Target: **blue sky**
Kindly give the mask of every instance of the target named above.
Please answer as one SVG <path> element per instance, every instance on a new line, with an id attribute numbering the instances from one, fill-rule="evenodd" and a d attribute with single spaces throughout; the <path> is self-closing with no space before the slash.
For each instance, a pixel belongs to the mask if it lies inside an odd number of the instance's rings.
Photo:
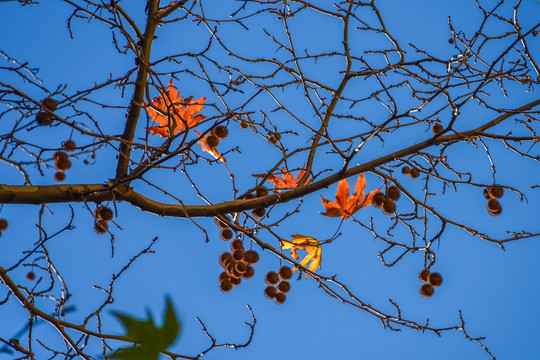
<path id="1" fill-rule="evenodd" d="M 113 258 L 110 237 L 94 234 L 92 213 L 82 204 L 74 204 L 76 229 L 50 240 L 48 249 L 68 285 L 76 309 L 66 319 L 77 324 L 105 298 L 95 286 L 107 287 L 111 277 L 157 236 L 153 254 L 141 257 L 115 285 L 115 301 L 108 309 L 143 317 L 147 308 L 161 316 L 165 295 L 171 297 L 182 322 L 181 335 L 170 351 L 193 356 L 210 345 L 195 317 L 199 317 L 219 342 L 244 342 L 250 331 L 243 323 L 250 320 L 248 303 L 258 319 L 252 344 L 244 350 L 218 349 L 209 353 L 206 359 L 342 358 L 361 359 L 457 359 L 489 359 L 479 345 L 466 340 L 461 332 L 446 332 L 442 337 L 405 329 L 399 333 L 384 329 L 375 317 L 326 296 L 312 279 L 294 280 L 286 304 L 278 305 L 263 296 L 265 272 L 279 269 L 280 259 L 255 247 L 261 256 L 254 277 L 225 295 L 218 289 L 219 255 L 228 249 L 212 219 L 193 219 L 200 226 L 209 230 L 210 243 L 190 220 L 158 217 L 119 202 Z M 498 246 L 451 227 L 436 244 L 437 262 L 433 269 L 443 274 L 444 283 L 429 300 L 420 297 L 417 274 L 423 267 L 423 254 L 409 254 L 394 267 L 385 267 L 377 255 L 385 248 L 369 231 L 348 220 L 339 229 L 343 236 L 323 248 L 322 275 L 335 275 L 364 301 L 383 311 L 393 312 L 389 298 L 399 303 L 404 317 L 423 323 L 428 318 L 431 325 L 441 327 L 459 325 L 459 309 L 463 314 L 470 337 L 486 336 L 485 343 L 498 359 L 532 359 L 538 354 L 536 324 L 540 319 L 537 307 L 538 237 L 509 243 L 503 252 Z M 96 22 L 73 20 L 71 40 L 65 23 L 71 12 L 69 4 L 43 2 L 37 6 L 21 7 L 14 3 L 0 3 L 0 33 L 9 35 L 0 40 L 0 50 L 32 67 L 40 67 L 39 76 L 50 91 L 64 84 L 69 95 L 112 77 L 121 76 L 134 67 L 132 55 L 119 55 L 112 44 L 110 30 Z M 537 233 L 538 189 L 531 189 L 539 177 L 538 164 L 508 151 L 503 144 L 489 141 L 490 153 L 497 165 L 496 182 L 527 191 L 527 202 L 512 193 L 504 194 L 502 216 L 489 217 L 481 190 L 462 186 L 458 192 L 434 186 L 439 195 L 431 202 L 448 216 L 503 238 L 507 230 L 526 230 Z M 403 46 L 411 42 L 445 60 L 456 54 L 449 42 L 448 15 L 456 28 L 472 32 L 481 18 L 472 0 L 448 3 L 383 1 L 378 5 L 390 31 Z M 229 138 L 223 141 L 223 150 L 239 146 L 240 153 L 231 152 L 227 157 L 229 167 L 241 192 L 255 185 L 253 174 L 266 172 L 280 159 L 280 153 L 256 136 L 231 123 Z M 4 205 L 0 210 L 0 218 L 9 219 L 9 229 L 1 236 L 0 266 L 9 268 L 38 240 L 37 221 L 39 207 L 31 205 Z M 338 230 L 340 219 L 323 217 L 320 194 L 333 202 L 336 189 L 336 185 L 305 197 L 299 214 L 286 220 L 276 230 L 284 238 L 297 233 L 328 240 Z M 284 39 L 280 21 L 267 17 L 248 21 L 249 33 L 233 23 L 223 25 L 223 35 L 233 49 L 244 56 L 285 56 L 260 35 L 262 26 Z M 341 49 L 340 23 L 308 11 L 290 25 L 300 49 L 308 48 L 311 53 Z M 159 28 L 152 55 L 154 61 L 168 54 L 201 51 L 209 38 L 208 30 L 191 22 L 179 22 Z M 116 162 L 112 148 L 99 149 L 95 163 L 85 165 L 81 156 L 68 172 L 66 183 L 103 183 L 114 177 Z M 224 166 L 202 164 L 190 174 L 212 202 L 232 199 L 232 185 Z M 460 143 L 450 153 L 455 169 L 474 173 L 477 182 L 491 182 L 490 164 L 483 149 Z M 428 138 L 431 134 L 428 127 L 423 131 L 389 134 L 384 146 L 378 140 L 368 145 L 354 161 L 355 165 Z M 201 200 L 178 171 L 154 170 L 145 179 L 172 192 L 188 204 L 201 204 Z M 26 323 L 27 315 L 17 302 L 11 301 L 0 307 L 0 336 L 8 340 Z M 206 83 L 184 71 L 175 83 L 183 96 L 206 96 L 208 104 L 222 105 Z M 104 130 L 111 134 L 121 133 L 125 118 L 125 109 L 102 109 L 87 102 L 80 107 L 93 112 Z M 317 65 L 304 64 L 306 73 L 332 86 L 337 86 L 343 62 L 323 58 Z M 68 128 L 54 127 L 21 133 L 20 137 L 54 149 L 71 134 Z M 301 90 L 289 89 L 277 96 L 308 122 L 317 123 Z M 70 208 L 65 204 L 48 205 L 43 219 L 50 234 L 68 224 Z M 494 91 L 491 96 L 510 106 L 518 106 L 538 98 L 538 89 L 527 93 L 511 86 L 509 99 Z M 107 88 L 92 97 L 109 105 L 129 105 L 130 87 L 123 96 L 119 89 Z M 460 119 L 459 128 L 464 131 L 493 116 L 495 112 L 477 112 L 472 105 Z M 390 219 L 372 206 L 359 211 L 355 217 L 367 223 L 371 216 L 379 230 L 391 225 Z M 525 0 L 520 20 L 524 28 L 537 25 L 540 3 Z M 227 15 L 240 3 L 203 1 L 209 18 Z M 22 184 L 22 178 L 14 168 L 0 162 L 0 184 Z M 356 32 L 350 39 L 362 48 L 382 46 L 378 37 Z M 33 331 L 54 345 L 62 341 L 50 325 L 41 322 Z M 15 84 L 39 100 L 45 94 L 1 71 L 0 81 Z M 321 150 L 317 170 L 339 169 L 341 160 Z M 345 94 L 370 94 L 373 84 L 371 79 L 354 81 Z M 378 120 L 384 112 L 371 103 L 350 110 Z M 107 311 L 103 315 L 104 332 L 118 334 L 122 331 L 119 323 Z M 417 195 L 423 192 L 423 182 L 396 175 L 403 186 Z M 140 2 L 125 7 L 142 28 L 144 18 L 144 5 Z M 165 63 L 158 68 L 163 72 L 195 66 L 195 61 L 187 56 L 181 64 Z M 10 275 L 19 285 L 33 286 L 25 277 L 28 266 L 15 269 Z M 269 222 L 296 208 L 297 201 L 273 209 Z M 43 177 L 33 168 L 34 184 L 54 184 L 52 168 Z M 251 105 L 270 114 L 275 105 L 263 96 Z M 367 174 L 367 192 L 382 186 L 384 182 L 373 174 Z M 331 129 L 337 138 L 361 127 L 339 125 Z M 149 196 L 171 200 L 140 182 L 139 189 Z M 291 169 L 304 166 L 304 153 L 289 159 Z M 209 55 L 225 62 L 230 60 L 224 51 L 215 49 Z M 286 128 L 288 119 L 279 113 L 272 118 L 279 127 Z M 398 202 L 398 211 L 405 213 L 413 208 L 404 198 Z M 240 94 L 226 98 L 236 106 L 246 99 Z M 10 128 L 6 116 L 0 119 L 0 134 Z M 145 135 L 143 115 L 136 137 L 141 140 Z M 396 238 L 411 236 L 400 227 L 393 234 Z M 435 222 L 428 229 L 428 236 L 438 230 Z M 46 310 L 53 310 L 44 298 L 41 304 Z M 493 32 L 501 31 L 498 24 L 492 23 Z M 205 114 L 217 115 L 208 105 Z M 6 295 L 6 288 L 0 288 L 0 299 Z M 0 353 L 0 359 L 10 359 L 10 355 Z M 532 50 L 538 56 L 540 49 L 537 44 Z M 497 131 L 502 134 L 513 129 L 503 128 Z M 349 178 L 351 188 L 358 177 Z M 77 133 L 74 141 L 85 141 Z M 214 70 L 213 75 L 227 77 Z M 413 49 L 405 48 L 415 58 Z M 267 238 L 276 247 L 276 240 Z"/>

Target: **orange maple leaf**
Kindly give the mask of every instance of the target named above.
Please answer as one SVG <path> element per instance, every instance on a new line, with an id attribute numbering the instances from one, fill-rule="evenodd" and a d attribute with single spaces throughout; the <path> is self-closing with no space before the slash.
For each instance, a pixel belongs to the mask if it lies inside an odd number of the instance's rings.
<path id="1" fill-rule="evenodd" d="M 362 172 L 357 181 L 355 187 L 356 192 L 349 197 L 349 187 L 348 180 L 344 179 L 339 182 L 336 194 L 336 199 L 334 203 L 327 200 L 322 196 L 321 197 L 324 206 L 327 211 L 320 214 L 331 217 L 342 217 L 344 221 L 357 211 L 370 205 L 372 201 L 373 195 L 380 191 L 380 188 L 372 191 L 364 198 L 364 191 L 366 184 L 365 176 Z"/>
<path id="2" fill-rule="evenodd" d="M 151 104 L 146 105 L 145 107 L 151 120 L 161 125 L 149 127 L 147 131 L 168 138 L 170 129 L 177 133 L 196 126 L 201 120 L 205 119 L 205 116 L 198 114 L 203 109 L 206 98 L 202 97 L 194 101 L 190 98 L 184 99 L 179 96 L 179 92 L 175 88 L 171 79 L 169 83 L 169 88 L 167 92 L 158 97 L 154 98 Z"/>
<path id="3" fill-rule="evenodd" d="M 283 176 L 282 178 L 275 175 L 270 175 L 267 179 L 276 186 L 274 188 L 295 188 L 298 186 L 298 182 L 301 180 L 305 173 L 302 169 L 296 178 L 295 178 L 293 174 L 289 172 L 285 167 L 281 169 Z M 265 177 L 267 174 L 256 174 L 252 176 L 259 177 Z M 304 185 L 308 184 L 312 180 L 307 180 Z"/>
<path id="4" fill-rule="evenodd" d="M 219 160 L 224 164 L 226 164 L 226 160 L 223 156 L 223 155 L 218 152 L 215 148 L 210 148 L 207 144 L 206 142 L 207 136 L 202 136 L 201 140 L 198 141 L 198 143 L 205 152 L 206 152 L 212 156 L 216 159 Z M 200 136 L 203 134 L 199 132 L 195 130 L 194 130 L 197 135 Z"/>
<path id="5" fill-rule="evenodd" d="M 281 249 L 290 249 L 291 256 L 296 260 L 298 260 L 299 256 L 296 251 L 301 250 L 307 251 L 308 253 L 300 263 L 300 266 L 305 267 L 311 262 L 311 263 L 307 269 L 312 272 L 316 271 L 317 267 L 321 268 L 322 247 L 318 240 L 312 237 L 301 235 L 296 234 L 291 236 L 294 238 L 291 240 L 284 240 L 281 244 Z M 294 271 L 298 270 L 296 267 L 292 270 Z M 306 274 L 306 278 L 308 278 L 310 274 Z"/>

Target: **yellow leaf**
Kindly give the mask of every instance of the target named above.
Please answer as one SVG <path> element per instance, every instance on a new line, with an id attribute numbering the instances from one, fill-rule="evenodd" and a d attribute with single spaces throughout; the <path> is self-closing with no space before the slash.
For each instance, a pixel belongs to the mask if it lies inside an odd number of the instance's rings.
<path id="1" fill-rule="evenodd" d="M 303 250 L 309 253 L 304 257 L 300 263 L 300 267 L 306 267 L 311 261 L 311 263 L 307 269 L 312 272 L 316 271 L 317 267 L 321 268 L 321 264 L 322 250 L 321 245 L 317 239 L 308 236 L 295 234 L 296 235 L 292 235 L 293 240 L 284 240 L 281 244 L 281 249 L 290 249 L 292 257 L 297 260 L 300 256 L 295 252 L 298 250 Z M 310 274 L 306 274 L 306 278 L 308 278 Z M 298 270 L 296 267 L 292 271 Z"/>

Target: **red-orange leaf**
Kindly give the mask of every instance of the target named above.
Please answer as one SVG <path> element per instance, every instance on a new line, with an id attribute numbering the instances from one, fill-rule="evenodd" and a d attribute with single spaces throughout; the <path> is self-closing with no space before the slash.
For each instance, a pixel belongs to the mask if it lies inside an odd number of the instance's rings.
<path id="1" fill-rule="evenodd" d="M 173 129 L 173 133 L 177 133 L 196 126 L 201 120 L 205 119 L 205 116 L 198 114 L 203 109 L 206 98 L 202 97 L 194 101 L 190 98 L 184 99 L 179 96 L 179 93 L 174 86 L 170 79 L 168 91 L 160 96 L 155 98 L 152 102 L 145 107 L 151 119 L 162 126 L 153 126 L 148 128 L 148 132 L 165 137 L 169 136 L 169 129 Z"/>
<path id="2" fill-rule="evenodd" d="M 276 189 L 281 188 L 296 188 L 299 182 L 305 174 L 305 170 L 301 170 L 296 179 L 293 174 L 289 172 L 286 168 L 282 168 L 283 178 L 276 175 L 270 175 L 268 178 L 269 181 L 274 184 Z M 265 177 L 265 174 L 256 174 L 252 176 L 259 177 Z M 311 180 L 307 180 L 304 184 L 308 184 Z"/>
<path id="3" fill-rule="evenodd" d="M 338 183 L 338 188 L 336 192 L 336 198 L 335 202 L 329 201 L 322 196 L 321 199 L 326 210 L 328 210 L 321 215 L 332 217 L 342 217 L 344 221 L 357 211 L 370 205 L 372 201 L 373 195 L 380 191 L 380 188 L 372 191 L 364 198 L 364 191 L 366 184 L 365 175 L 361 174 L 359 177 L 355 186 L 355 192 L 349 198 L 349 186 L 347 178 L 342 180 Z"/>
<path id="4" fill-rule="evenodd" d="M 315 272 L 317 267 L 321 268 L 322 249 L 321 245 L 317 239 L 308 236 L 295 234 L 296 235 L 292 235 L 293 239 L 291 240 L 284 240 L 281 244 L 281 249 L 290 249 L 291 255 L 295 260 L 299 260 L 299 256 L 296 251 L 299 250 L 303 250 L 309 252 L 300 263 L 300 266 L 305 267 L 311 262 L 311 263 L 307 269 L 310 271 Z M 308 278 L 310 274 L 306 274 L 306 278 Z M 296 266 L 293 271 L 297 270 Z"/>

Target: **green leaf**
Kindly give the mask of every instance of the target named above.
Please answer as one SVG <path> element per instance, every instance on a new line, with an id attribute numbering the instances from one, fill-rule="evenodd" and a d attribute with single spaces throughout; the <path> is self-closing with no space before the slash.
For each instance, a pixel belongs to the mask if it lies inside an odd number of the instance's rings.
<path id="1" fill-rule="evenodd" d="M 160 353 L 166 350 L 177 338 L 180 330 L 180 326 L 171 301 L 168 297 L 166 300 L 166 309 L 163 318 L 163 326 L 159 328 L 155 326 L 151 313 L 147 311 L 147 320 L 139 320 L 124 314 L 118 313 L 113 313 L 122 323 L 126 331 L 126 336 L 136 344 L 134 346 L 126 348 L 121 348 L 108 355 L 111 359 L 138 360 L 157 360 Z"/>

